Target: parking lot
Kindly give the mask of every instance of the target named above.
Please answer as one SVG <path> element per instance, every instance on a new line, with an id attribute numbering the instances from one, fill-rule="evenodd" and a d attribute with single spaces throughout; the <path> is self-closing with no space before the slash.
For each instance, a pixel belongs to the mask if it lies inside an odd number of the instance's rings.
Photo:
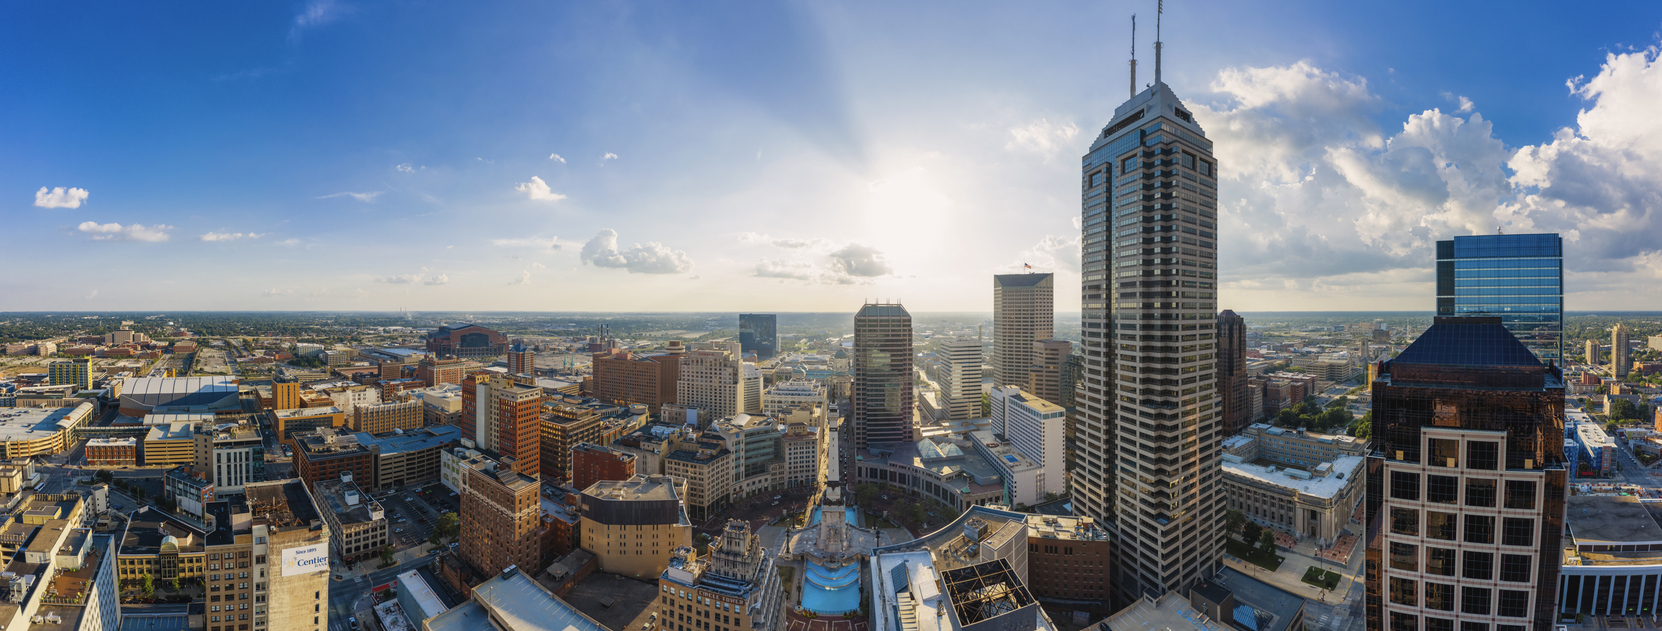
<path id="1" fill-rule="evenodd" d="M 434 482 L 414 489 L 400 490 L 377 494 L 376 498 L 387 512 L 386 517 L 389 522 L 391 543 L 396 550 L 417 546 L 427 541 L 439 515 L 445 512 L 456 512 L 457 498 L 451 497 L 449 489 L 440 483 Z"/>

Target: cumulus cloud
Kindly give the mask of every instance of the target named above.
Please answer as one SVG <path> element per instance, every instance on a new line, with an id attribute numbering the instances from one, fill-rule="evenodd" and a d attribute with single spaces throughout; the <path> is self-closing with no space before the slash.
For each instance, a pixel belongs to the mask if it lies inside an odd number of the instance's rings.
<path id="1" fill-rule="evenodd" d="M 811 284 L 872 284 L 877 277 L 893 274 L 893 270 L 882 252 L 872 247 L 856 243 L 850 243 L 838 248 L 832 246 L 823 249 L 832 250 L 817 255 L 797 254 L 793 258 L 775 259 L 764 259 L 758 262 L 752 274 L 757 277 L 796 280 Z M 771 238 L 760 242 L 772 242 Z"/>
<path id="2" fill-rule="evenodd" d="M 403 163 L 395 166 L 395 169 L 400 172 L 409 173 L 413 173 L 420 170 L 425 170 L 426 166 L 417 166 L 410 163 Z"/>
<path id="3" fill-rule="evenodd" d="M 444 285 L 449 283 L 449 277 L 445 274 L 438 274 L 427 278 L 423 281 L 425 285 Z"/>
<path id="4" fill-rule="evenodd" d="M 378 197 L 384 193 L 383 191 L 357 192 L 346 191 L 337 193 L 320 196 L 316 199 L 323 199 L 343 197 L 350 197 L 358 201 L 366 203 L 371 203 Z"/>
<path id="5" fill-rule="evenodd" d="M 300 13 L 295 16 L 289 32 L 289 39 L 298 40 L 300 36 L 305 30 L 327 24 L 335 20 L 344 12 L 343 7 L 333 0 L 311 0 L 304 5 Z"/>
<path id="6" fill-rule="evenodd" d="M 1003 271 L 1014 273 L 1029 271 L 1023 265 L 1031 265 L 1034 272 L 1069 272 L 1078 273 L 1080 269 L 1080 251 L 1081 237 L 1077 234 L 1070 236 L 1047 235 L 1032 247 L 1019 254 L 1019 259 L 1004 267 Z"/>
<path id="7" fill-rule="evenodd" d="M 206 242 L 212 242 L 233 241 L 243 239 L 257 239 L 265 235 L 260 233 L 243 233 L 239 232 L 231 233 L 225 233 L 209 232 L 198 236 L 198 239 Z"/>
<path id="8" fill-rule="evenodd" d="M 1062 152 L 1077 152 L 1077 141 L 1080 131 L 1078 126 L 1071 122 L 1053 123 L 1046 119 L 1042 118 L 1027 124 L 1010 128 L 1008 131 L 1012 138 L 1005 148 L 1030 151 L 1051 158 Z"/>
<path id="9" fill-rule="evenodd" d="M 550 188 L 540 177 L 532 176 L 530 182 L 516 184 L 515 190 L 526 194 L 529 199 L 537 201 L 555 202 L 566 198 L 566 195 L 552 192 Z"/>
<path id="10" fill-rule="evenodd" d="M 616 230 L 604 229 L 584 245 L 580 253 L 580 259 L 584 262 L 600 267 L 625 269 L 632 273 L 661 274 L 689 273 L 694 265 L 684 251 L 670 249 L 657 242 L 650 242 L 643 245 L 638 243 L 625 250 L 619 250 Z"/>
<path id="11" fill-rule="evenodd" d="M 293 295 L 293 289 L 286 289 L 270 288 L 261 293 L 266 296 L 274 296 Z"/>
<path id="12" fill-rule="evenodd" d="M 557 251 L 563 249 L 564 244 L 560 243 L 558 237 L 525 237 L 521 238 L 493 239 L 492 244 L 497 247 L 516 248 L 532 248 L 550 251 Z"/>
<path id="13" fill-rule="evenodd" d="M 532 262 L 532 269 L 546 269 L 546 265 L 539 262 Z"/>
<path id="14" fill-rule="evenodd" d="M 409 274 L 385 276 L 374 278 L 375 282 L 394 284 L 409 284 L 418 283 L 422 281 L 424 275 L 419 273 Z"/>
<path id="15" fill-rule="evenodd" d="M 126 241 L 159 242 L 168 241 L 170 237 L 167 231 L 172 230 L 173 226 L 159 224 L 148 226 L 137 224 L 124 225 L 117 223 L 100 224 L 92 221 L 86 221 L 78 225 L 77 229 L 83 233 L 89 235 L 91 239 L 101 241 Z"/>
<path id="16" fill-rule="evenodd" d="M 566 163 L 566 159 L 556 153 L 552 153 L 554 154 L 550 154 L 549 159 L 563 164 Z"/>
<path id="17" fill-rule="evenodd" d="M 852 243 L 843 248 L 831 253 L 833 267 L 842 273 L 852 277 L 869 278 L 891 274 L 893 270 L 881 252 L 873 247 Z"/>
<path id="18" fill-rule="evenodd" d="M 614 153 L 608 152 L 601 157 L 601 160 L 613 160 L 618 159 L 618 155 Z"/>
<path id="19" fill-rule="evenodd" d="M 59 187 L 52 188 L 42 187 L 36 192 L 34 206 L 45 208 L 78 208 L 87 200 L 89 193 L 86 189 Z"/>
<path id="20" fill-rule="evenodd" d="M 530 284 L 531 280 L 531 273 L 527 270 L 522 270 L 521 275 L 509 281 L 507 285 L 519 285 Z"/>

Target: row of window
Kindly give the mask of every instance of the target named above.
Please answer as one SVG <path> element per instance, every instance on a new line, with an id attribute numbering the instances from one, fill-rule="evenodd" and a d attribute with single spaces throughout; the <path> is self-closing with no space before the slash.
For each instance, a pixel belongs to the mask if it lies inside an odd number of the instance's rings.
<path id="1" fill-rule="evenodd" d="M 1452 505 L 1461 503 L 1460 477 L 1429 474 L 1424 476 L 1424 485 L 1422 490 L 1421 474 L 1408 471 L 1391 471 L 1390 498 L 1408 501 L 1423 501 Z M 1488 478 L 1465 478 L 1464 506 L 1492 508 L 1497 507 L 1497 492 L 1499 481 Z M 1504 509 L 1534 510 L 1536 499 L 1536 482 L 1529 480 L 1505 480 Z"/>
<path id="2" fill-rule="evenodd" d="M 1498 615 L 1504 617 L 1528 617 L 1529 592 L 1521 590 L 1497 590 L 1485 587 L 1461 586 L 1458 590 L 1460 594 L 1459 612 L 1464 614 L 1481 615 Z M 1456 585 L 1425 582 L 1424 605 L 1427 609 L 1452 612 L 1456 610 Z M 1390 578 L 1389 597 L 1393 604 L 1420 606 L 1417 582 L 1410 579 Z M 1497 605 L 1495 595 L 1497 591 L 1499 596 Z"/>
<path id="3" fill-rule="evenodd" d="M 1505 517 L 1502 521 L 1500 544 L 1512 546 L 1534 546 L 1534 519 Z M 1423 536 L 1432 539 L 1455 541 L 1459 514 L 1427 510 Z M 1495 544 L 1495 515 L 1465 515 L 1464 537 L 1460 540 L 1466 543 L 1483 544 Z M 1416 509 L 1393 507 L 1391 511 L 1391 531 L 1396 534 L 1411 536 L 1422 536 L 1420 529 L 1420 511 Z"/>
<path id="4" fill-rule="evenodd" d="M 1464 579 L 1495 580 L 1495 553 L 1468 549 L 1458 556 L 1455 549 L 1426 546 L 1424 561 L 1425 573 L 1440 576 L 1456 576 L 1456 558 L 1463 560 L 1460 574 Z M 1532 576 L 1533 556 L 1525 554 L 1504 554 L 1500 554 L 1499 581 L 1530 583 Z M 1418 573 L 1422 560 L 1419 553 L 1420 546 L 1408 543 L 1392 542 L 1389 549 L 1389 565 L 1393 569 Z"/>

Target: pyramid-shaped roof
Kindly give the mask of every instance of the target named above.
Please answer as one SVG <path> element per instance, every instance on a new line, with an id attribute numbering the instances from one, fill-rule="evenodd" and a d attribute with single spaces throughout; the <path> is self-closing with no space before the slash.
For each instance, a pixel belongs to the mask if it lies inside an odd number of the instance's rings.
<path id="1" fill-rule="evenodd" d="M 1432 325 L 1391 363 L 1398 364 L 1483 366 L 1543 366 L 1538 358 L 1503 325 L 1499 317 L 1437 317 Z"/>

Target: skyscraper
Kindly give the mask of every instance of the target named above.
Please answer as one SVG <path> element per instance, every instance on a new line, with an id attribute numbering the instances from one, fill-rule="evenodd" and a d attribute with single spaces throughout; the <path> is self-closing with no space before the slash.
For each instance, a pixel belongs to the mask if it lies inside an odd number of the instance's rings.
<path id="1" fill-rule="evenodd" d="M 852 396 L 852 431 L 855 449 L 864 449 L 873 444 L 894 443 L 914 440 L 914 390 L 912 324 L 911 315 L 899 304 L 867 303 L 855 315 Z"/>
<path id="2" fill-rule="evenodd" d="M 1554 359 L 1562 363 L 1563 352 L 1562 243 L 1559 234 L 1489 235 L 1461 236 L 1437 243 L 1437 316 L 1478 315 L 1500 316 L 1506 327 L 1544 363 Z"/>
<path id="3" fill-rule="evenodd" d="M 1246 385 L 1246 328 L 1243 318 L 1230 310 L 1223 310 L 1217 317 L 1218 351 L 1218 390 L 1224 412 L 1224 435 L 1234 435 L 1243 430 L 1251 420 L 1250 407 Z"/>
<path id="4" fill-rule="evenodd" d="M 981 381 L 981 340 L 965 336 L 934 337 L 935 353 L 939 361 L 938 380 L 941 392 L 941 404 L 948 420 L 964 420 L 978 417 L 980 413 Z"/>
<path id="5" fill-rule="evenodd" d="M 740 407 L 745 400 L 744 391 L 744 363 L 730 351 L 707 349 L 685 353 L 678 364 L 677 403 L 699 408 L 698 417 L 701 422 L 729 417 L 744 410 Z"/>
<path id="6" fill-rule="evenodd" d="M 1611 363 L 1611 374 L 1618 379 L 1626 377 L 1631 367 L 1631 351 L 1628 328 L 1618 322 L 1612 330 L 1612 347 L 1610 355 Z"/>
<path id="7" fill-rule="evenodd" d="M 1585 341 L 1584 363 L 1590 366 L 1598 365 L 1601 355 L 1599 349 L 1599 342 L 1595 339 L 1589 339 Z"/>
<path id="8" fill-rule="evenodd" d="M 508 374 L 513 375 L 523 374 L 535 376 L 536 370 L 534 360 L 535 353 L 530 347 L 524 344 L 515 344 L 508 349 L 507 356 L 507 364 Z"/>
<path id="9" fill-rule="evenodd" d="M 746 353 L 755 352 L 758 362 L 774 357 L 778 350 L 777 331 L 777 314 L 739 314 L 739 335 L 742 351 Z"/>
<path id="10" fill-rule="evenodd" d="M 1033 362 L 1027 378 L 1021 386 L 1026 391 L 1044 400 L 1061 405 L 1065 366 L 1072 353 L 1072 343 L 1066 340 L 1047 339 L 1034 342 L 1032 352 Z"/>
<path id="11" fill-rule="evenodd" d="M 542 526 L 538 478 L 491 461 L 483 466 L 462 471 L 470 480 L 460 496 L 460 557 L 485 575 L 493 575 L 511 566 L 526 568 L 535 567 L 541 563 L 538 530 Z"/>
<path id="12" fill-rule="evenodd" d="M 542 428 L 541 412 L 543 393 L 540 388 L 514 383 L 510 378 L 482 372 L 470 375 L 463 379 L 463 412 L 460 426 L 465 437 L 474 441 L 479 448 L 510 458 L 515 471 L 533 476 L 540 472 L 540 447 Z"/>
<path id="13" fill-rule="evenodd" d="M 994 347 L 993 352 L 994 386 L 1014 385 L 1020 387 L 1026 386 L 1029 373 L 1034 363 L 1033 342 L 1052 338 L 1054 334 L 1054 275 L 1049 273 L 994 275 Z"/>
<path id="14" fill-rule="evenodd" d="M 1154 83 L 1119 106 L 1082 159 L 1082 330 L 1084 373 L 1075 438 L 1074 511 L 1112 524 L 1119 532 L 1114 582 L 1116 599 L 1127 604 L 1141 594 L 1186 590 L 1198 578 L 1211 576 L 1218 566 L 1222 515 L 1220 453 L 1222 410 L 1216 388 L 1216 167 L 1211 143 L 1185 106 L 1161 79 L 1158 41 Z"/>
<path id="15" fill-rule="evenodd" d="M 1369 629 L 1476 629 L 1552 631 L 1555 619 L 1564 527 L 1566 480 L 1563 451 L 1565 388 L 1561 367 L 1545 365 L 1504 326 L 1501 317 L 1441 317 L 1396 358 L 1381 363 L 1373 387 L 1373 451 L 1368 455 L 1365 503 L 1366 557 L 1366 624 Z"/>

